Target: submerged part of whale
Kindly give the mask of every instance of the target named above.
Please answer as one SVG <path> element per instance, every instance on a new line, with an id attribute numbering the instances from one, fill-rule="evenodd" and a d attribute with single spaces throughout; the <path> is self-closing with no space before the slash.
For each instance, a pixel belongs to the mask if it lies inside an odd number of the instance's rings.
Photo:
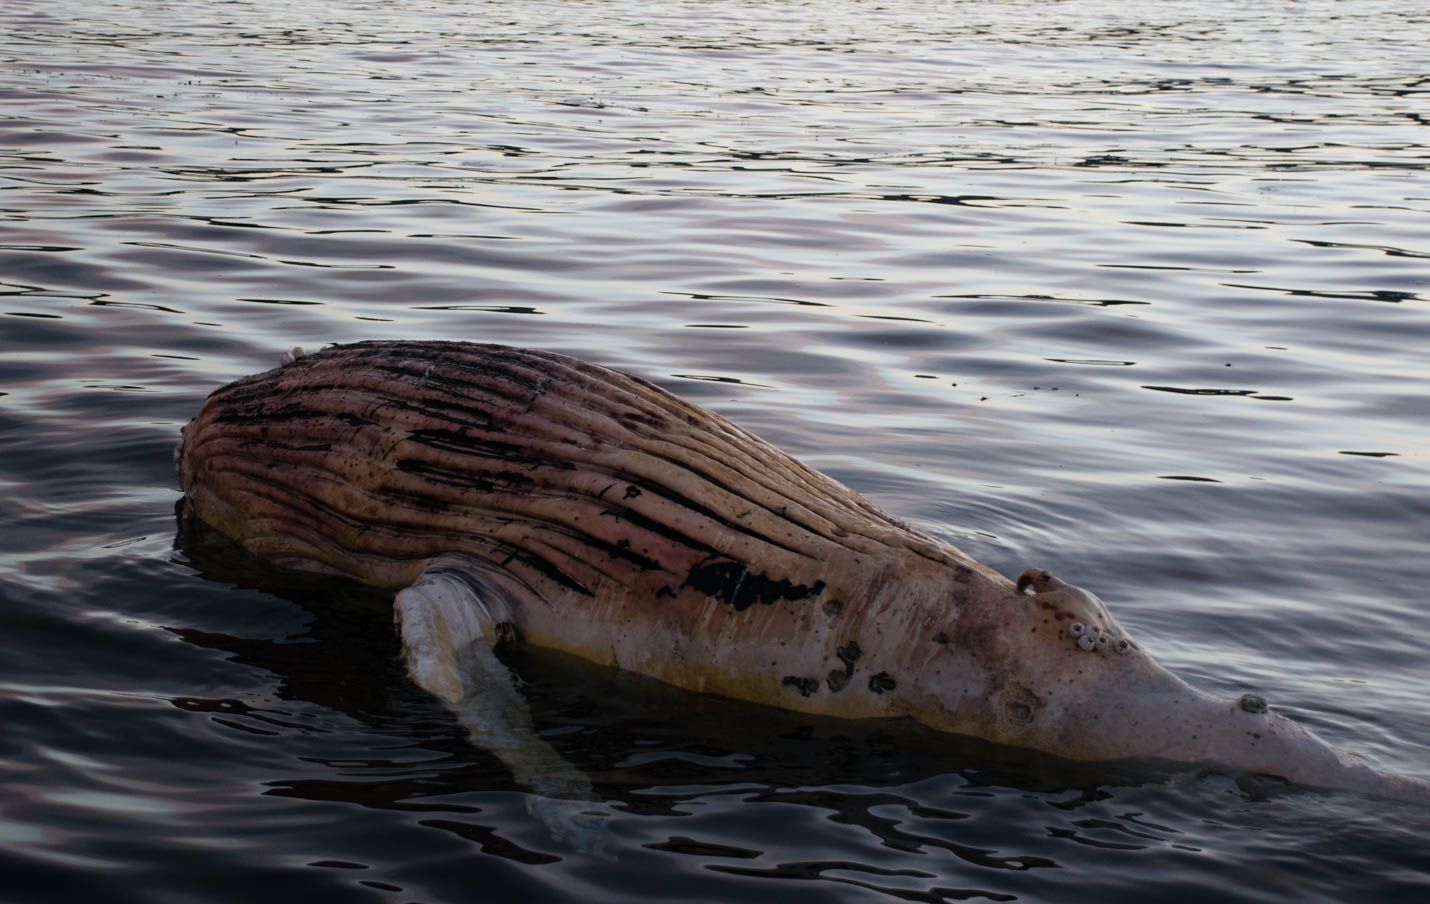
<path id="1" fill-rule="evenodd" d="M 259 556 L 293 567 L 335 573 L 395 591 L 410 672 L 419 683 L 455 705 L 477 693 L 507 694 L 493 647 L 513 637 L 687 688 L 802 711 L 850 718 L 909 717 L 936 728 L 1086 761 L 1146 757 L 1215 763 L 1307 784 L 1429 800 L 1424 783 L 1378 770 L 1330 746 L 1252 697 L 1223 701 L 1193 689 L 1156 663 L 1093 595 L 1034 568 L 1011 581 L 716 415 L 640 379 L 554 353 L 472 343 L 390 341 L 332 347 L 216 390 L 184 431 L 179 456 L 181 484 L 195 515 Z M 473 684 L 472 668 L 487 675 L 487 690 Z"/>

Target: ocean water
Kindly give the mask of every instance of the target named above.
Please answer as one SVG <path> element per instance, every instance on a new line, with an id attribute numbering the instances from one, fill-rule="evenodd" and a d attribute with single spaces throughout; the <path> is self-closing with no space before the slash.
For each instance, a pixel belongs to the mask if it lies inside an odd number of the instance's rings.
<path id="1" fill-rule="evenodd" d="M 1075 764 L 908 727 L 818 720 L 692 695 L 530 650 L 515 657 L 540 732 L 594 787 L 604 842 L 595 853 L 554 835 L 537 796 L 403 675 L 386 595 L 276 570 L 177 520 L 172 447 L 207 392 L 298 347 L 389 336 L 466 339 L 550 348 L 637 373 L 721 413 L 1010 576 L 1035 564 L 1098 593 L 1154 656 L 1196 685 L 1221 694 L 1258 693 L 1329 739 L 1396 772 L 1430 779 L 1430 141 L 1429 10 L 1410 0 L 833 2 L 249 2 L 8 0 L 0 11 L 0 841 L 2 901 L 250 902 L 262 895 L 349 901 L 776 901 L 1427 900 L 1430 815 L 1416 807 L 1185 767 Z"/>

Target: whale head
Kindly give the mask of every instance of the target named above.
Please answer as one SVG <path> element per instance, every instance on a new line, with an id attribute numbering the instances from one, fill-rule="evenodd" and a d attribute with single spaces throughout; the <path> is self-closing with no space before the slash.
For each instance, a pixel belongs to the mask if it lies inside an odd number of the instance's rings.
<path id="1" fill-rule="evenodd" d="M 1194 688 L 1165 668 L 1115 620 L 1106 604 L 1090 591 L 1063 581 L 1044 569 L 1028 569 L 1004 593 L 971 600 L 955 613 L 942 635 L 943 649 L 920 664 L 908 704 L 913 715 L 936 729 L 976 735 L 1077 760 L 1106 761 L 1145 758 L 1227 767 L 1234 772 L 1273 775 L 1298 784 L 1351 789 L 1395 798 L 1430 801 L 1425 783 L 1381 771 L 1355 755 L 1335 748 L 1252 693 L 1222 698 Z"/>

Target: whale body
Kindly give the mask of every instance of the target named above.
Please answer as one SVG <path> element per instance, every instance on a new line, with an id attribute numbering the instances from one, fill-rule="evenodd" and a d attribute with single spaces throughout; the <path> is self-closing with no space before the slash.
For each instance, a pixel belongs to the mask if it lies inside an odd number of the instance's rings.
<path id="1" fill-rule="evenodd" d="M 217 389 L 183 431 L 179 455 L 180 483 L 193 513 L 256 555 L 296 569 L 334 573 L 395 591 L 410 671 L 418 682 L 453 703 L 474 693 L 465 647 L 486 649 L 515 638 L 687 688 L 799 711 L 849 718 L 910 717 L 932 728 L 1083 760 L 1153 757 L 1282 776 L 1294 782 L 1427 800 L 1426 786 L 1337 750 L 1253 696 L 1222 700 L 1196 690 L 1155 662 L 1094 595 L 1035 567 L 1010 580 L 715 414 L 635 377 L 551 352 L 460 342 L 377 341 L 335 346 Z M 508 683 L 493 666 L 478 672 L 510 699 Z"/>

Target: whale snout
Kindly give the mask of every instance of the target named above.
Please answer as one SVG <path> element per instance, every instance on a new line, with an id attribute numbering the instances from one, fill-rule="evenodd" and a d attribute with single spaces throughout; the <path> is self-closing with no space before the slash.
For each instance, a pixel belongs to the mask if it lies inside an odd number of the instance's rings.
<path id="1" fill-rule="evenodd" d="M 1031 599 L 1036 607 L 1051 618 L 1051 623 L 1057 627 L 1057 637 L 1082 651 L 1126 655 L 1138 649 L 1130 636 L 1115 620 L 1102 600 L 1085 589 L 1066 583 L 1046 569 L 1027 568 L 1016 579 L 1015 588 L 1018 595 L 1028 598 L 1028 590 L 1032 589 Z"/>

